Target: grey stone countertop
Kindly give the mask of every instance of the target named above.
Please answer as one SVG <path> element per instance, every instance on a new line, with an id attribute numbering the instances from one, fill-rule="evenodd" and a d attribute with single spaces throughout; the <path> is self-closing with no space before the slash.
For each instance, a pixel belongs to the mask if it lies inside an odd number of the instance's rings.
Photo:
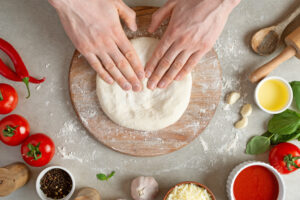
<path id="1" fill-rule="evenodd" d="M 19 103 L 17 109 L 12 112 L 20 114 L 27 118 L 31 126 L 31 133 L 43 132 L 52 137 L 56 144 L 56 153 L 50 165 L 60 165 L 69 169 L 75 177 L 77 189 L 84 186 L 93 187 L 100 191 L 103 200 L 114 200 L 118 198 L 130 199 L 130 183 L 133 178 L 141 175 L 154 176 L 160 184 L 160 196 L 156 199 L 161 199 L 170 187 L 181 181 L 192 180 L 205 184 L 210 188 L 219 200 L 227 199 L 225 187 L 227 178 L 231 170 L 239 163 L 249 160 L 267 161 L 268 153 L 257 156 L 245 155 L 246 142 L 251 136 L 261 134 L 265 130 L 269 115 L 258 109 L 253 100 L 254 85 L 247 81 L 247 77 L 251 71 L 273 56 L 262 57 L 255 54 L 250 50 L 249 41 L 252 34 L 258 29 L 275 23 L 282 19 L 298 5 L 300 1 L 288 0 L 242 0 L 241 4 L 233 11 L 221 36 L 215 45 L 221 64 L 223 72 L 223 96 L 213 119 L 205 131 L 192 143 L 180 150 L 167 155 L 150 158 L 138 158 L 121 154 L 107 148 L 95 140 L 80 123 L 71 105 L 68 88 L 68 75 L 69 65 L 74 49 L 73 45 L 65 34 L 55 10 L 50 6 L 46 0 L 0 0 L 0 37 L 12 42 L 21 55 L 33 75 L 46 76 L 47 81 L 39 86 L 31 85 L 32 96 L 29 100 L 25 99 L 26 91 L 22 83 L 15 83 L 0 77 L 0 82 L 5 82 L 15 86 L 19 95 Z M 30 183 L 2 200 L 39 200 L 35 190 L 35 179 L 42 168 L 31 168 L 32 176 Z M 300 80 L 300 61 L 293 57 L 275 70 L 272 74 L 280 76 L 290 81 L 295 80 Z M 300 199 L 299 185 L 300 169 L 292 174 L 283 176 L 286 187 L 286 200 L 292 200 Z M 21 160 L 20 147 L 9 147 L 0 143 L 0 167 Z M 233 128 L 233 124 L 239 117 L 239 109 L 243 103 L 250 103 L 254 105 L 253 114 L 249 117 L 249 126 L 240 131 Z M 241 92 L 243 99 L 229 109 L 224 109 L 224 95 L 233 90 Z M 161 6 L 165 1 L 153 0 L 144 1 L 138 0 L 126 1 L 131 6 L 140 5 Z M 108 173 L 112 170 L 116 170 L 116 175 L 108 182 L 101 182 L 96 179 L 96 174 L 100 172 Z M 1 58 L 8 60 L 1 52 Z M 300 146 L 299 142 L 295 141 L 296 145 Z"/>

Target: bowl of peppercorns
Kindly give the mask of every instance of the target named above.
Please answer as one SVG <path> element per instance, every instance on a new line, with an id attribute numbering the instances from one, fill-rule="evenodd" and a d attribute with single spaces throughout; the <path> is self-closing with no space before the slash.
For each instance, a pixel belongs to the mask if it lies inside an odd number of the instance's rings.
<path id="1" fill-rule="evenodd" d="M 39 196 L 42 200 L 66 200 L 70 199 L 74 192 L 75 188 L 75 181 L 73 176 L 70 171 L 65 168 L 58 166 L 52 166 L 45 169 L 41 172 L 37 178 L 36 183 L 36 190 Z"/>

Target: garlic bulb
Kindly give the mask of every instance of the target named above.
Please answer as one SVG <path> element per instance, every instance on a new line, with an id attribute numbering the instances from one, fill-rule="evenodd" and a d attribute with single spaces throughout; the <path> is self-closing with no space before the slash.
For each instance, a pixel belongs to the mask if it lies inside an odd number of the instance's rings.
<path id="1" fill-rule="evenodd" d="M 145 177 L 141 176 L 134 179 L 131 184 L 131 194 L 133 199 L 136 200 L 153 200 L 157 194 L 158 192 L 158 184 L 154 178 L 152 177 Z"/>

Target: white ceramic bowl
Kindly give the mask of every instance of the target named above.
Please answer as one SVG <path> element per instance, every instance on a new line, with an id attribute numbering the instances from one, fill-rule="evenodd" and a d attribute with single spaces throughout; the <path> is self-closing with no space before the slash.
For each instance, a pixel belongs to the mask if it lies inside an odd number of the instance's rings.
<path id="1" fill-rule="evenodd" d="M 70 171 L 63 167 L 57 166 L 52 166 L 45 169 L 41 172 L 37 178 L 36 183 L 36 189 L 37 193 L 42 200 L 53 200 L 52 198 L 48 198 L 43 192 L 40 188 L 40 182 L 43 176 L 49 171 L 53 169 L 61 169 L 68 173 L 71 178 L 72 182 L 72 188 L 69 194 L 65 197 L 58 200 L 69 200 L 73 194 L 75 190 L 75 180 L 73 176 Z"/>
<path id="2" fill-rule="evenodd" d="M 289 108 L 292 102 L 293 98 L 293 92 L 291 87 L 289 83 L 284 79 L 280 77 L 274 76 L 270 76 L 272 77 L 268 77 L 260 81 L 258 85 L 256 86 L 255 93 L 255 101 L 259 108 L 264 111 L 270 114 L 276 114 L 280 113 L 284 111 L 288 108 Z M 269 80 L 278 80 L 285 84 L 286 88 L 287 87 L 289 95 L 289 99 L 286 105 L 281 110 L 275 111 L 271 111 L 266 109 L 260 105 L 258 98 L 258 93 L 260 88 L 263 84 L 264 83 Z"/>
<path id="3" fill-rule="evenodd" d="M 266 163 L 257 161 L 246 161 L 236 166 L 231 172 L 227 180 L 226 189 L 229 200 L 235 200 L 235 199 L 233 191 L 233 186 L 236 178 L 241 171 L 248 167 L 257 165 L 265 167 L 273 173 L 277 180 L 278 181 L 279 191 L 277 200 L 284 200 L 285 198 L 285 185 L 281 176 L 277 170 L 270 165 Z"/>

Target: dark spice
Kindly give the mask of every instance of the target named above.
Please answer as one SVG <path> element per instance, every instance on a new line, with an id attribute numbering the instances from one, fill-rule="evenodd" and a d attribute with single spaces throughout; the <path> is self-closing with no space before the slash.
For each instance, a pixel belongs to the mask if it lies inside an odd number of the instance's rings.
<path id="1" fill-rule="evenodd" d="M 40 181 L 41 189 L 45 195 L 49 198 L 56 199 L 61 199 L 68 195 L 70 192 L 72 188 L 72 180 L 69 174 L 63 170 L 58 168 L 57 169 L 53 169 L 47 172 Z"/>
<path id="2" fill-rule="evenodd" d="M 266 35 L 261 43 L 258 47 L 258 51 L 263 55 L 272 53 L 276 48 L 279 41 L 279 37 L 277 33 L 276 32 L 272 30 Z"/>

